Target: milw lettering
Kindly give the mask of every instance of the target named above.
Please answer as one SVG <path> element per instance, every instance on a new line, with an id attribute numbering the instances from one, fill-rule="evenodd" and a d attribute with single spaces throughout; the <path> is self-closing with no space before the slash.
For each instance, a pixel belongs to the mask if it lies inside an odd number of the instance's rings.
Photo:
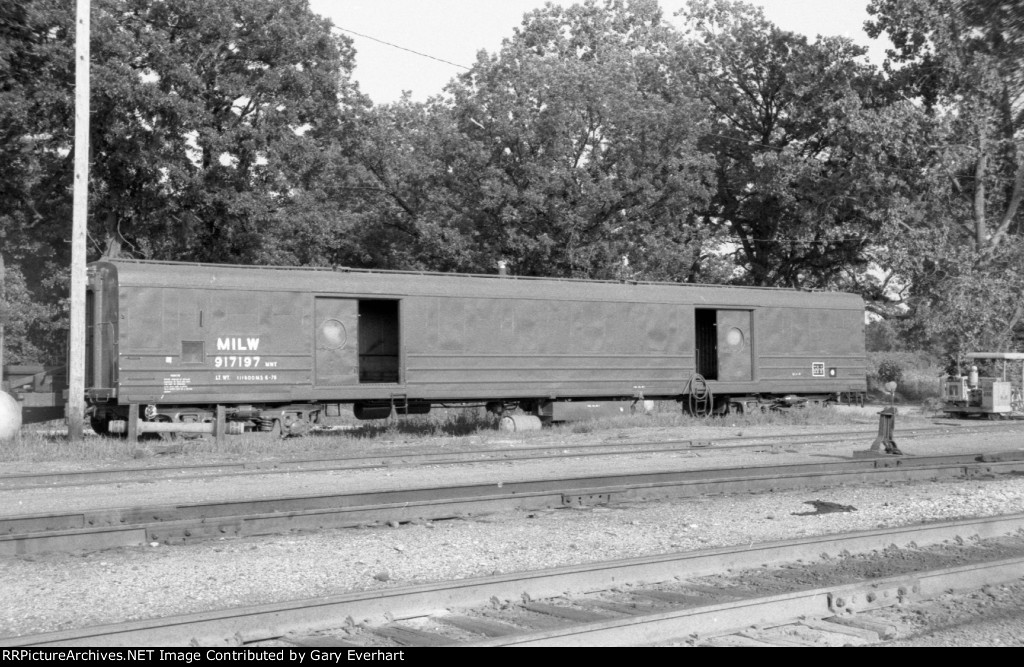
<path id="1" fill-rule="evenodd" d="M 260 337 L 249 337 L 245 338 L 239 337 L 231 337 L 223 338 L 217 337 L 217 351 L 257 351 L 259 346 L 260 341 Z"/>

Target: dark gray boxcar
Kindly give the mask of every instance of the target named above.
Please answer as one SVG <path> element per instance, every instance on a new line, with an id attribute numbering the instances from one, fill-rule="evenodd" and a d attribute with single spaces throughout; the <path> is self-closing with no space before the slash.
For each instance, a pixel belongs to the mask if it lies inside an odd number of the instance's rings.
<path id="1" fill-rule="evenodd" d="M 124 417 L 128 404 L 149 406 L 148 419 L 178 420 L 194 406 L 192 418 L 208 419 L 211 405 L 228 405 L 228 419 L 274 418 L 286 407 L 314 416 L 323 407 L 352 402 L 364 416 L 384 416 L 394 403 L 415 413 L 441 402 L 519 403 L 532 410 L 551 400 L 632 398 L 684 399 L 694 374 L 702 375 L 720 407 L 791 394 L 821 398 L 865 391 L 864 308 L 861 297 L 852 294 L 700 285 L 609 282 L 346 270 L 253 267 L 105 260 L 90 265 L 88 400 L 105 419 Z"/>

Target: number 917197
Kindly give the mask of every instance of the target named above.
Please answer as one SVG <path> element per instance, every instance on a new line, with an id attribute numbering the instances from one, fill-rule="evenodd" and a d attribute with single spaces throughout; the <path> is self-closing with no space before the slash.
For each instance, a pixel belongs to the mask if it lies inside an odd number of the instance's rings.
<path id="1" fill-rule="evenodd" d="M 214 364 L 215 368 L 255 368 L 259 366 L 261 356 L 256 356 L 227 355 L 229 356 L 214 356 Z"/>

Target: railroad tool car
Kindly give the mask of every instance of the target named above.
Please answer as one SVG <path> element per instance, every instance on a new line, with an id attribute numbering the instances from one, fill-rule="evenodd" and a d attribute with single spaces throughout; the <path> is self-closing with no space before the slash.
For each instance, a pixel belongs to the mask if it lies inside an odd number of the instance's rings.
<path id="1" fill-rule="evenodd" d="M 963 418 L 977 416 L 995 420 L 1010 416 L 1014 412 L 1019 413 L 1024 412 L 1024 385 L 1014 383 L 1007 378 L 1007 361 L 1022 362 L 1021 372 L 1024 376 L 1024 353 L 1008 352 L 999 353 L 967 353 L 966 358 L 970 361 L 1002 361 L 1001 377 L 980 377 L 977 366 L 971 366 L 968 375 L 946 376 L 941 381 L 941 389 L 943 397 L 943 411 L 946 415 Z"/>
<path id="2" fill-rule="evenodd" d="M 86 395 L 91 424 L 97 432 L 213 432 L 218 434 L 248 431 L 301 432 L 322 415 L 335 416 L 348 403 L 360 420 L 429 412 L 432 406 L 465 403 L 485 404 L 492 412 L 532 416 L 536 420 L 557 420 L 563 412 L 586 401 L 675 399 L 696 413 L 752 410 L 804 401 L 827 402 L 845 394 L 862 395 L 866 388 L 862 298 L 851 294 L 684 284 L 615 282 L 337 269 L 254 267 L 118 260 L 96 262 L 88 267 Z"/>

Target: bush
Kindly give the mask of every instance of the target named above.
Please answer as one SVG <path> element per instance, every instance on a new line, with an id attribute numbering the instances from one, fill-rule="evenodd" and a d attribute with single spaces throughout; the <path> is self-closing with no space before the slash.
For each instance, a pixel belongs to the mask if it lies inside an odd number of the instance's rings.
<path id="1" fill-rule="evenodd" d="M 876 371 L 876 375 L 881 382 L 886 383 L 893 382 L 900 383 L 903 377 L 903 371 L 901 365 L 896 361 L 892 359 L 883 359 L 879 364 Z"/>
<path id="2" fill-rule="evenodd" d="M 868 388 L 871 393 L 884 394 L 884 383 L 896 380 L 898 385 L 896 395 L 898 401 L 920 402 L 940 395 L 939 378 L 944 374 L 941 364 L 929 354 L 922 352 L 874 352 L 867 355 L 868 379 Z"/>

